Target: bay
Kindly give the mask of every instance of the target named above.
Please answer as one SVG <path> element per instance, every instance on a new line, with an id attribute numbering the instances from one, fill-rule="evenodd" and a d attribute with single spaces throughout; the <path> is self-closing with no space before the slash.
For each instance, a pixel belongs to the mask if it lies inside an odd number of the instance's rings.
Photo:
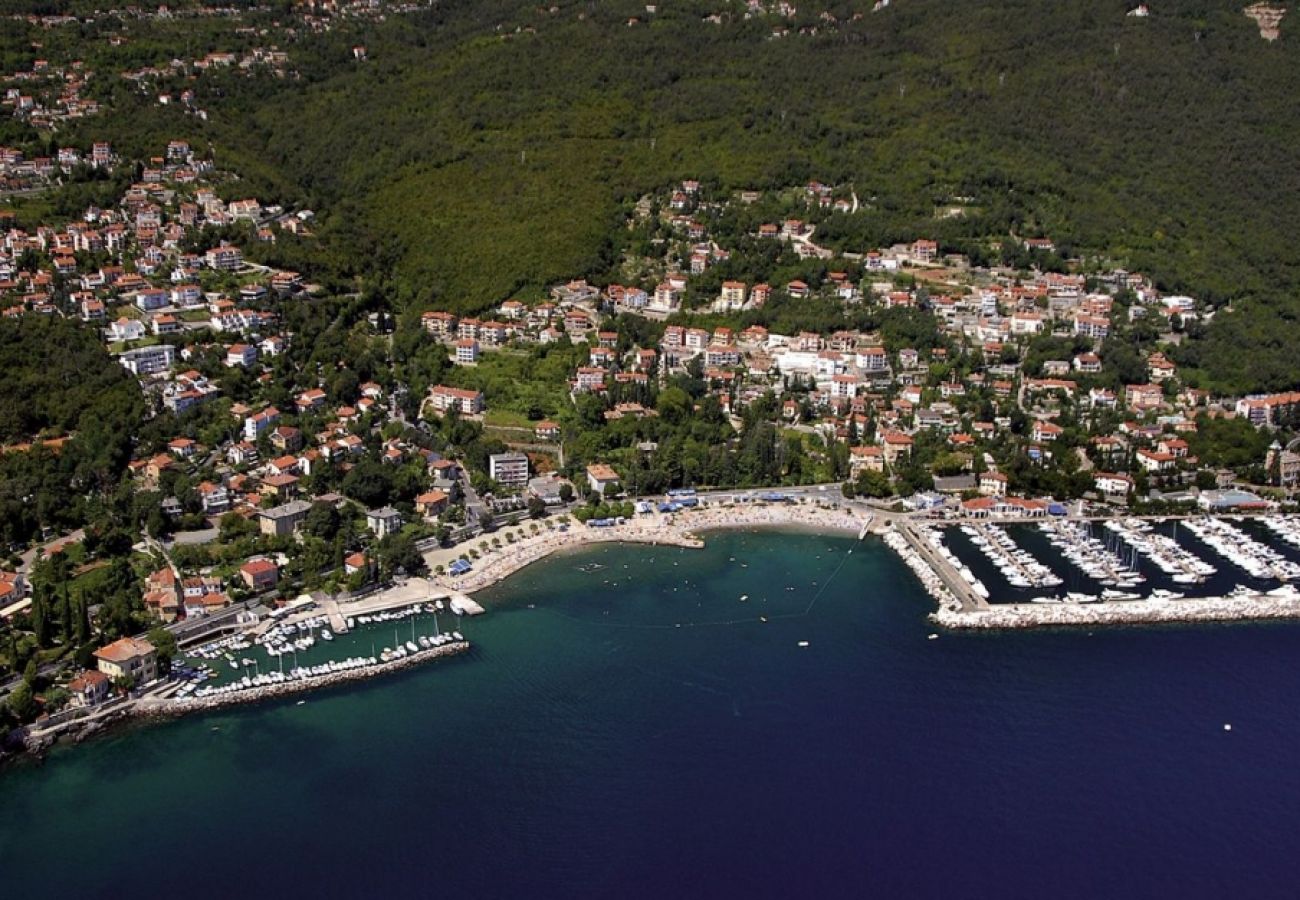
<path id="1" fill-rule="evenodd" d="M 475 646 L 465 657 L 293 700 L 121 730 L 0 774 L 0 885 L 7 897 L 118 897 L 137 890 L 179 892 L 187 897 L 518 896 L 975 896 L 1134 897 L 1173 893 L 1291 896 L 1300 820 L 1300 776 L 1292 760 L 1300 733 L 1300 628 L 1284 625 L 929 635 L 931 602 L 901 563 L 878 542 L 804 534 L 727 532 L 711 535 L 704 551 L 609 546 L 551 558 L 481 596 L 491 614 L 459 625 Z"/>

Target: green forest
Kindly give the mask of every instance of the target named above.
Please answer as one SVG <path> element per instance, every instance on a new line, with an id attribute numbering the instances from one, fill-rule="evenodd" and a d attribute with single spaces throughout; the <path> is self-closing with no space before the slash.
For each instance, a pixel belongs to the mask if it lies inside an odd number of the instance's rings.
<path id="1" fill-rule="evenodd" d="M 148 95 L 115 85 L 111 99 L 119 115 L 83 126 L 128 152 L 145 152 L 170 137 L 185 136 L 246 178 L 242 187 L 271 199 L 307 204 L 322 213 L 317 267 L 365 283 L 397 306 L 472 312 L 568 277 L 613 277 L 626 210 L 643 194 L 689 176 L 721 188 L 782 188 L 812 179 L 852 186 L 867 206 L 857 221 L 829 221 L 826 232 L 843 250 L 927 235 L 977 257 L 1008 236 L 1044 234 L 1089 263 L 1122 265 L 1151 275 L 1164 291 L 1192 293 L 1219 308 L 1209 326 L 1193 328 L 1177 359 L 1191 382 L 1226 390 L 1272 389 L 1300 383 L 1288 349 L 1295 338 L 1300 257 L 1290 246 L 1290 224 L 1300 213 L 1294 134 L 1300 133 L 1300 61 L 1286 21 L 1281 41 L 1267 43 L 1237 5 L 1190 0 L 1160 3 L 1147 18 L 1128 17 L 1126 0 L 951 2 L 903 0 L 875 13 L 867 2 L 801 5 L 795 18 L 743 17 L 740 4 L 691 0 L 647 14 L 641 2 L 561 3 L 548 8 L 515 0 L 453 0 L 430 9 L 339 26 L 291 46 L 298 79 L 278 80 L 209 72 L 193 84 L 208 122 L 157 106 Z M 109 71 L 171 59 L 182 30 L 191 53 L 220 44 L 211 24 L 188 21 L 173 35 L 155 23 L 123 48 L 95 47 Z M 953 203 L 966 214 L 938 220 L 934 210 Z M 353 44 L 365 43 L 369 59 L 353 59 Z"/>

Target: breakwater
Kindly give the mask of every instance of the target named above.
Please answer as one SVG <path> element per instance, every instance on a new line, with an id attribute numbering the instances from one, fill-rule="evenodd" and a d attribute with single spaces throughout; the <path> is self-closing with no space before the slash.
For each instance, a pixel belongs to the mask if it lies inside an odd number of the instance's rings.
<path id="1" fill-rule="evenodd" d="M 467 641 L 461 640 L 421 650 L 400 658 L 365 666 L 271 684 L 251 687 L 241 690 L 201 697 L 177 698 L 143 698 L 137 701 L 133 713 L 138 716 L 153 716 L 166 717 L 279 698 L 341 684 L 367 679 L 420 665 L 434 659 L 456 655 L 469 651 L 471 644 Z"/>
<path id="2" fill-rule="evenodd" d="M 1300 599 L 1282 599 L 1260 594 L 1240 597 L 1203 597 L 1174 600 L 1136 600 L 1089 603 L 1025 604 L 995 605 L 983 610 L 969 611 L 943 605 L 929 617 L 936 623 L 952 629 L 1007 629 L 1212 622 L 1300 619 Z"/>

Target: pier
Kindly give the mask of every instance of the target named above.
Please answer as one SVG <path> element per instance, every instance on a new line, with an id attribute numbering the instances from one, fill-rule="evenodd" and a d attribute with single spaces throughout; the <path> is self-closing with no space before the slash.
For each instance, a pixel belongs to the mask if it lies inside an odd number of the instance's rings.
<path id="1" fill-rule="evenodd" d="M 895 526 L 907 543 L 932 569 L 959 604 L 963 613 L 988 611 L 988 602 L 977 595 L 971 586 L 950 563 L 932 549 L 929 542 L 918 536 L 910 524 L 904 521 L 896 521 Z"/>
<path id="2" fill-rule="evenodd" d="M 328 618 L 330 627 L 335 634 L 342 634 L 348 631 L 346 619 L 341 612 L 339 603 L 335 598 L 331 597 L 321 602 L 320 606 Z"/>

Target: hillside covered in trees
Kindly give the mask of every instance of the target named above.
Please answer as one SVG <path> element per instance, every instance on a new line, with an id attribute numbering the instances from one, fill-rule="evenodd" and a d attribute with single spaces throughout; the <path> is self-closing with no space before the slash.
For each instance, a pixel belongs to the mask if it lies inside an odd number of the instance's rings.
<path id="1" fill-rule="evenodd" d="M 1300 266 L 1288 226 L 1300 216 L 1300 177 L 1293 136 L 1300 132 L 1300 51 L 1285 19 L 1280 40 L 1268 43 L 1236 3 L 1172 0 L 1154 5 L 1148 17 L 1132 17 L 1127 0 L 953 2 L 901 0 L 874 12 L 869 2 L 801 3 L 795 16 L 746 16 L 742 3 L 703 0 L 660 5 L 652 15 L 641 2 L 563 2 L 547 7 L 515 0 L 449 0 L 430 9 L 337 29 L 293 47 L 298 79 L 276 82 L 210 74 L 197 83 L 198 102 L 213 111 L 207 122 L 159 108 L 148 95 L 123 90 L 113 104 L 125 113 L 94 127 L 130 153 L 182 133 L 245 174 L 250 188 L 320 210 L 323 245 L 315 264 L 343 277 L 369 275 L 369 284 L 402 306 L 472 312 L 563 278 L 607 275 L 616 261 L 623 214 L 640 195 L 687 176 L 732 189 L 789 186 L 811 178 L 852 186 L 868 207 L 851 225 L 827 223 L 843 250 L 931 236 L 948 249 L 975 253 L 1013 235 L 1050 234 L 1062 251 L 1148 273 L 1167 291 L 1191 293 L 1225 310 L 1180 350 L 1189 379 L 1227 389 L 1279 388 L 1300 382 L 1287 348 L 1296 339 Z M 157 30 L 130 47 L 132 65 L 170 56 L 167 34 Z M 939 219 L 935 209 L 955 204 L 965 215 Z"/>

